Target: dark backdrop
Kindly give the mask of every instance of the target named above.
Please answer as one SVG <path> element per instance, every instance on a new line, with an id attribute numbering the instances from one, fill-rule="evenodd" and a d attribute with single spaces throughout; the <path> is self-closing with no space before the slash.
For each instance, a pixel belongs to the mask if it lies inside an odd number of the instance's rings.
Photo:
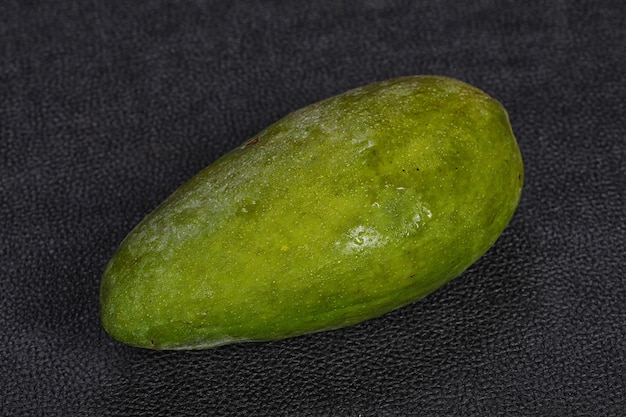
<path id="1" fill-rule="evenodd" d="M 624 415 L 626 404 L 625 159 L 626 155 L 626 8 L 622 0 L 558 1 L 202 1 L 151 0 L 147 1 L 7 1 L 0 4 L 0 414 L 8 416 L 68 416 L 247 415 L 270 416 L 521 415 Z M 522 202 L 509 228 L 491 250 L 465 274 L 425 300 L 351 328 L 272 343 L 235 345 L 197 352 L 154 352 L 126 347 L 109 339 L 99 326 L 98 291 L 100 274 L 119 242 L 143 216 L 200 169 L 290 111 L 358 85 L 395 76 L 426 73 L 453 76 L 485 90 L 506 105 L 525 160 L 526 183 Z"/>

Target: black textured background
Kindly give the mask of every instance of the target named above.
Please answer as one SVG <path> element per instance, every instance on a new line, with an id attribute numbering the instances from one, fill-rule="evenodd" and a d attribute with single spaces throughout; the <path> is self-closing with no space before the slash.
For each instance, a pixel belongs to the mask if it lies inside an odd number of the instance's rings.
<path id="1" fill-rule="evenodd" d="M 256 415 L 260 416 L 531 415 L 626 415 L 626 282 L 624 277 L 626 226 L 626 8 L 622 0 L 556 1 L 284 1 L 66 0 L 58 1 L 6 0 L 0 4 L 0 410 L 2 416 L 135 416 Z M 423 301 L 352 328 L 264 344 L 233 345 L 202 352 L 154 352 L 128 348 L 107 338 L 98 320 L 98 278 L 118 243 L 144 215 L 205 165 L 292 110 L 365 83 L 401 75 L 428 73 L 453 76 L 484 89 L 506 105 L 525 160 L 526 184 L 522 202 L 512 223 L 491 251 L 462 276 Z"/>

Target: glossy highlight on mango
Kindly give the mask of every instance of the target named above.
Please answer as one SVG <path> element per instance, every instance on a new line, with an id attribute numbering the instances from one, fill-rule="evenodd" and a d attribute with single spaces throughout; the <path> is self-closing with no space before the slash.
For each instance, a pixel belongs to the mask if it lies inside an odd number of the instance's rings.
<path id="1" fill-rule="evenodd" d="M 523 182 L 523 162 L 504 107 L 487 94 L 461 81 L 439 76 L 409 76 L 366 85 L 293 112 L 208 166 L 165 200 L 128 235 L 110 261 L 102 277 L 100 293 L 101 321 L 110 336 L 128 345 L 154 349 L 203 349 L 234 342 L 275 340 L 351 325 L 383 314 L 424 297 L 464 271 L 493 245 L 512 217 L 520 199 Z"/>

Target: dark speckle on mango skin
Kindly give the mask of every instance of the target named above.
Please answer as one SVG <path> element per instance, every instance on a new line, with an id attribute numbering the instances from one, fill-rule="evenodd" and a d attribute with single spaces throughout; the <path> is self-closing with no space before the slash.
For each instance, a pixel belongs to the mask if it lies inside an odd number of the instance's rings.
<path id="1" fill-rule="evenodd" d="M 347 326 L 385 313 L 429 294 L 462 272 L 487 251 L 508 224 L 519 201 L 523 183 L 523 163 L 504 107 L 481 91 L 460 81 L 438 76 L 411 76 L 370 84 L 298 110 L 274 124 L 210 165 L 178 190 L 147 217 L 124 240 L 106 268 L 101 284 L 101 317 L 104 328 L 114 338 L 129 345 L 153 349 L 199 349 L 243 341 L 273 340 Z"/>

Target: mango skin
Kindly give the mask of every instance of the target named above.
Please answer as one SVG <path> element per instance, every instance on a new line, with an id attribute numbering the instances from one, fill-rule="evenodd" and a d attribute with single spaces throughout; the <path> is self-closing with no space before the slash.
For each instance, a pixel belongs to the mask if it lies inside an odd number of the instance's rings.
<path id="1" fill-rule="evenodd" d="M 101 280 L 101 322 L 111 337 L 132 346 L 155 349 L 202 349 L 234 342 L 274 340 L 351 325 L 394 310 L 427 295 L 461 273 L 490 248 L 511 219 L 521 196 L 524 175 L 521 155 L 504 108 L 485 93 L 463 82 L 439 76 L 410 76 L 370 84 L 295 111 L 207 167 L 179 189 L 149 215 L 125 239 L 109 263 Z"/>

